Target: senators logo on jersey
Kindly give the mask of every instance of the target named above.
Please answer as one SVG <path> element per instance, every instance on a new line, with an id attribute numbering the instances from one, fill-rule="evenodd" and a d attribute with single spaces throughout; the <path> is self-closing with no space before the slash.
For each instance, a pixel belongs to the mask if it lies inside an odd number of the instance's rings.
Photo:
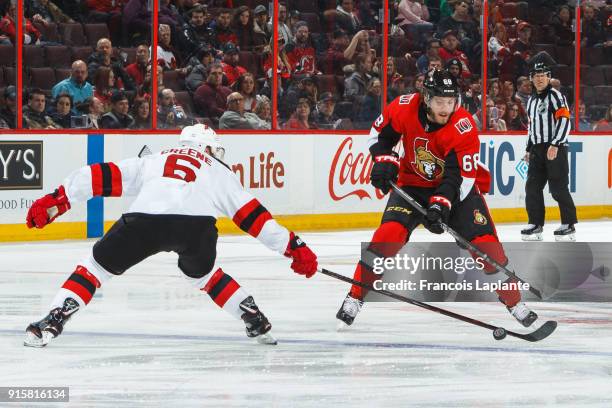
<path id="1" fill-rule="evenodd" d="M 444 173 L 444 161 L 434 155 L 428 148 L 428 139 L 416 137 L 414 141 L 414 160 L 412 164 L 417 174 L 429 181 L 435 180 L 441 178 Z"/>

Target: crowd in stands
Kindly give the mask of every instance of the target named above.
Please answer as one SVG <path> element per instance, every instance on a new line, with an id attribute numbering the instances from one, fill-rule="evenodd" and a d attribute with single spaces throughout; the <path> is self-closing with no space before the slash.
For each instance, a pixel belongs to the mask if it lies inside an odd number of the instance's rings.
<path id="1" fill-rule="evenodd" d="M 421 91 L 425 72 L 434 67 L 446 68 L 456 77 L 462 88 L 462 103 L 479 122 L 482 117 L 482 54 L 484 49 L 480 20 L 483 13 L 488 12 L 486 129 L 499 130 L 525 130 L 527 123 L 524 106 L 532 90 L 527 67 L 533 58 L 543 58 L 553 66 L 554 84 L 573 102 L 574 93 L 574 3 L 559 0 L 489 1 L 489 9 L 484 11 L 480 0 L 390 0 L 388 59 L 383 62 L 383 0 L 290 0 L 278 4 L 278 42 L 274 44 L 270 4 L 263 0 L 161 0 L 159 7 L 158 43 L 156 53 L 158 63 L 157 106 L 152 106 L 151 1 L 141 0 L 24 0 L 24 79 L 23 128 L 177 129 L 199 121 L 220 129 L 270 129 L 275 118 L 280 129 L 367 129 L 381 112 L 384 98 L 388 103 L 401 94 Z M 612 35 L 610 1 L 582 1 L 582 87 L 579 94 L 586 108 L 580 114 L 580 130 L 595 130 L 610 116 Z M 0 65 L 0 84 L 4 98 L 0 112 L 0 127 L 14 127 L 15 88 L 15 0 L 0 0 Z M 273 76 L 278 79 L 277 112 L 272 111 Z M 387 69 L 387 92 L 383 99 L 383 67 Z M 158 121 L 150 123 L 154 110 Z"/>

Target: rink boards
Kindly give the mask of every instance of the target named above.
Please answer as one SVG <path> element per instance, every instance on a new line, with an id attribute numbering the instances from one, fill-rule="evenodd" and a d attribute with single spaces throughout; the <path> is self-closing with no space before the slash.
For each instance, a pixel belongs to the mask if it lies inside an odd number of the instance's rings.
<path id="1" fill-rule="evenodd" d="M 320 134 L 235 134 L 221 135 L 227 150 L 225 160 L 247 188 L 287 227 L 299 230 L 323 230 L 373 227 L 378 224 L 386 199 L 367 183 L 372 162 L 367 152 L 368 135 Z M 129 210 L 130 198 L 93 199 L 86 203 L 78 203 L 58 221 L 43 230 L 29 231 L 24 224 L 25 216 L 32 201 L 56 188 L 70 172 L 81 166 L 102 161 L 116 161 L 137 155 L 145 144 L 154 152 L 177 142 L 177 135 L 112 134 L 26 135 L 0 135 L 0 241 L 79 238 L 100 236 L 121 213 Z M 570 190 L 578 208 L 578 219 L 595 219 L 612 216 L 612 137 L 608 135 L 570 136 L 569 154 L 570 170 Z M 486 199 L 497 222 L 521 222 L 526 220 L 524 205 L 524 190 L 527 167 L 522 160 L 527 137 L 514 135 L 481 135 L 480 160 L 492 174 L 491 189 Z M 550 195 L 546 191 L 547 218 L 558 219 L 558 212 Z M 237 228 L 226 218 L 219 221 L 219 230 L 223 233 L 238 232 Z"/>

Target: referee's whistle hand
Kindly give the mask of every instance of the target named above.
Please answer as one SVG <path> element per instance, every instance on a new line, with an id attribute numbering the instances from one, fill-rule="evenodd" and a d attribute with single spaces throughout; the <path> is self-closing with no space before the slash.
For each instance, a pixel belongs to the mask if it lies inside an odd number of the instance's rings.
<path id="1" fill-rule="evenodd" d="M 558 147 L 554 146 L 550 146 L 547 151 L 547 156 L 548 160 L 553 160 L 557 157 Z"/>

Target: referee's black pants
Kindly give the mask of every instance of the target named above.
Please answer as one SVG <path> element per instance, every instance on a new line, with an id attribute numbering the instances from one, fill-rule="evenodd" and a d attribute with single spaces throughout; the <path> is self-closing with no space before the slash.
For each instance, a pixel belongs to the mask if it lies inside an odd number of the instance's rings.
<path id="1" fill-rule="evenodd" d="M 529 163 L 526 187 L 526 207 L 530 224 L 539 225 L 544 225 L 545 213 L 544 195 L 543 191 L 546 184 L 548 182 L 552 197 L 556 200 L 559 206 L 562 224 L 577 224 L 576 209 L 568 188 L 569 180 L 569 173 L 568 154 L 566 146 L 559 146 L 557 156 L 554 160 L 548 160 L 547 155 L 547 151 L 550 145 L 546 143 L 533 145 L 531 148 L 529 156 Z"/>

